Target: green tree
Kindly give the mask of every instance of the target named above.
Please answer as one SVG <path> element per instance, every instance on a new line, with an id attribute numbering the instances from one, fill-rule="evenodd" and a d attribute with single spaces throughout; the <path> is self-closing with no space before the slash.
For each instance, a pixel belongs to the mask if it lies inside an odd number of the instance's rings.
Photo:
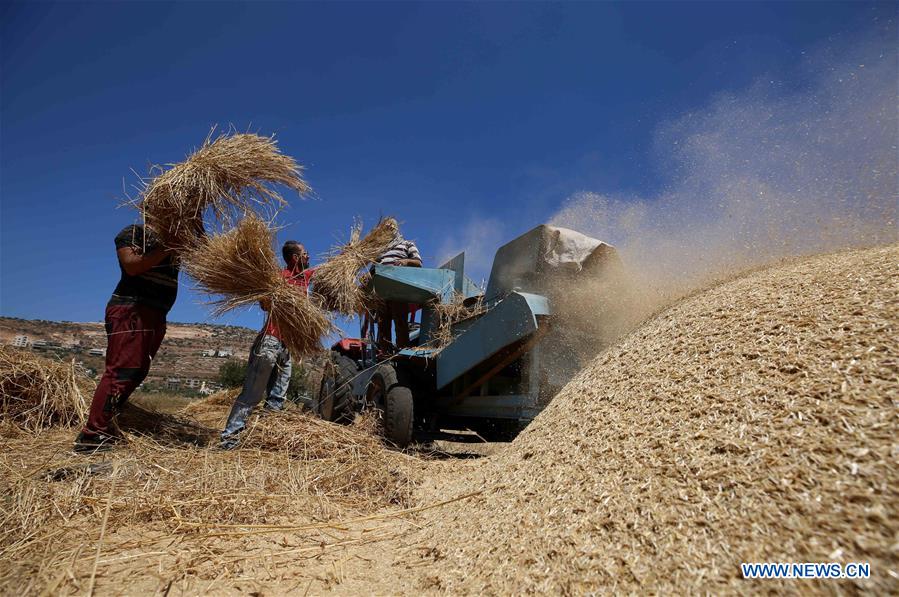
<path id="1" fill-rule="evenodd" d="M 307 386 L 308 378 L 309 378 L 307 369 L 303 365 L 294 361 L 290 381 L 287 394 L 288 399 L 295 402 L 302 402 L 311 395 Z"/>
<path id="2" fill-rule="evenodd" d="M 301 363 L 294 361 L 286 398 L 295 402 L 304 402 L 311 398 L 312 392 L 318 389 L 310 387 L 312 385 L 308 369 Z M 229 359 L 220 366 L 219 373 L 219 381 L 224 387 L 233 388 L 242 386 L 246 377 L 247 362 Z"/>
<path id="3" fill-rule="evenodd" d="M 229 388 L 242 387 L 246 376 L 247 364 L 240 360 L 229 359 L 222 364 L 219 369 L 219 381 L 223 387 Z"/>

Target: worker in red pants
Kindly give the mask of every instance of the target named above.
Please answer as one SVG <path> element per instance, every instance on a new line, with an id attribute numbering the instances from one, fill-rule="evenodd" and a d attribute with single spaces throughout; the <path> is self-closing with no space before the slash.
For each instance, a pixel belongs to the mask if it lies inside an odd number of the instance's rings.
<path id="1" fill-rule="evenodd" d="M 166 316 L 176 300 L 179 270 L 177 261 L 172 252 L 164 248 L 153 231 L 141 224 L 125 227 L 116 237 L 115 242 L 121 277 L 106 307 L 105 320 L 107 347 L 105 371 L 93 397 L 87 422 L 75 441 L 74 450 L 79 453 L 92 453 L 107 449 L 121 437 L 113 421 L 115 415 L 121 411 L 131 394 L 143 381 L 166 333 Z"/>

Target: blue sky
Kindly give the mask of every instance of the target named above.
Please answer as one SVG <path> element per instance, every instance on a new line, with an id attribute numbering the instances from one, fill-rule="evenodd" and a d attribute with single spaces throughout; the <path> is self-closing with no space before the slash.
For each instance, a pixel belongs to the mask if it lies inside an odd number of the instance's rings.
<path id="1" fill-rule="evenodd" d="M 806 52 L 852 36 L 896 15 L 895 3 L 580 3 L 576 4 L 456 3 L 45 3 L 3 4 L 0 115 L 0 315 L 76 321 L 98 321 L 118 276 L 112 240 L 118 230 L 136 219 L 135 211 L 116 207 L 149 164 L 180 161 L 215 124 L 276 135 L 283 150 L 304 164 L 317 196 L 304 202 L 292 196 L 278 239 L 301 239 L 315 256 L 346 235 L 354 216 L 372 224 L 382 214 L 397 215 L 431 267 L 458 249 L 472 248 L 472 278 L 486 276 L 494 248 L 556 214 L 567 198 L 582 191 L 645 196 L 662 192 L 677 177 L 658 145 L 659 128 L 729 92 L 737 92 L 762 79 L 777 80 L 784 93 L 803 82 L 797 67 Z M 182 277 L 182 291 L 170 321 L 211 321 L 207 310 Z M 258 328 L 263 317 L 252 309 L 223 321 Z"/>

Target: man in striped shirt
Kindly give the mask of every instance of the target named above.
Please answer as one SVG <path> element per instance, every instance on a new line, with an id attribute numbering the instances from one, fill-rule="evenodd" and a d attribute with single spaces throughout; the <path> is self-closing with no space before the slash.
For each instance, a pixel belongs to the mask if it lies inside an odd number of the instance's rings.
<path id="1" fill-rule="evenodd" d="M 404 302 L 388 301 L 384 309 L 379 315 L 379 328 L 378 341 L 379 347 L 383 350 L 389 349 L 392 338 L 392 326 L 396 326 L 396 347 L 400 349 L 409 346 L 409 304 Z M 403 237 L 397 224 L 397 234 L 389 248 L 385 251 L 377 261 L 378 264 L 383 265 L 414 267 L 422 267 L 421 256 L 417 247 L 413 241 L 407 240 Z"/>

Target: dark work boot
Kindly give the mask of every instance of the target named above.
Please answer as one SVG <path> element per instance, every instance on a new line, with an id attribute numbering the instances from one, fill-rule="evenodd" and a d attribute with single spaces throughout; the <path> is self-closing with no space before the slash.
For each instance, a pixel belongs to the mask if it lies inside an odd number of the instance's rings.
<path id="1" fill-rule="evenodd" d="M 91 434 L 81 431 L 77 437 L 74 444 L 73 449 L 75 453 L 87 455 L 110 450 L 114 444 L 118 442 L 119 438 L 103 434 Z"/>

